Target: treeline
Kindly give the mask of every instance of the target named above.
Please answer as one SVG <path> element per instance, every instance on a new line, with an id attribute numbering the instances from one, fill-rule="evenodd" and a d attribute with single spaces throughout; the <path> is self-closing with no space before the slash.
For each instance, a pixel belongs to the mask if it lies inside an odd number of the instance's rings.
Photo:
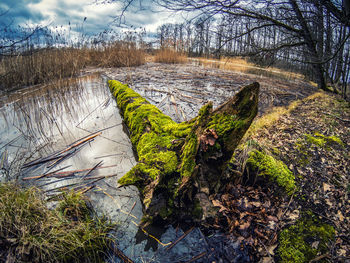
<path id="1" fill-rule="evenodd" d="M 273 65 L 304 73 L 308 77 L 318 83 L 320 88 L 326 89 L 329 83 L 345 96 L 350 77 L 350 27 L 347 21 L 339 18 L 331 7 L 321 1 L 290 1 L 250 1 L 247 6 L 225 3 L 234 1 L 178 1 L 164 1 L 168 8 L 175 10 L 189 11 L 202 10 L 202 16 L 185 23 L 173 24 L 164 24 L 158 28 L 158 40 L 161 46 L 169 46 L 179 51 L 185 52 L 192 56 L 247 56 L 254 62 L 263 66 Z"/>

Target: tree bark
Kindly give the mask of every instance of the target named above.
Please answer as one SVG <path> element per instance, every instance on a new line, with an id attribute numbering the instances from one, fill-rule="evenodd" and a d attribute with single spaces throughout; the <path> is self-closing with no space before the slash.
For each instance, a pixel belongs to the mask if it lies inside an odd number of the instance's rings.
<path id="1" fill-rule="evenodd" d="M 116 99 L 125 123 L 129 130 L 131 141 L 138 155 L 138 164 L 118 181 L 120 185 L 136 185 L 139 189 L 144 208 L 144 224 L 150 221 L 165 220 L 190 220 L 199 221 L 211 218 L 215 212 L 209 197 L 220 190 L 222 181 L 222 175 L 235 149 L 256 115 L 258 108 L 258 100 L 259 86 L 257 82 L 244 87 L 232 98 L 213 111 L 212 103 L 205 104 L 200 110 L 198 116 L 189 121 L 181 123 L 175 123 L 170 117 L 165 115 L 157 108 L 127 86 L 117 81 L 111 80 L 108 85 Z"/>

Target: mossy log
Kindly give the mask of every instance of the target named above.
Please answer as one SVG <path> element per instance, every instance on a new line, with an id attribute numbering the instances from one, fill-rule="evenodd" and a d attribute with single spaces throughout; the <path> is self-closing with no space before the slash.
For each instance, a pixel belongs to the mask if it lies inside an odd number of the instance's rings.
<path id="1" fill-rule="evenodd" d="M 175 123 L 172 119 L 127 86 L 117 81 L 111 80 L 108 83 L 111 91 L 116 99 L 125 123 L 129 130 L 131 141 L 138 155 L 138 164 L 134 167 L 117 182 L 121 185 L 136 185 L 139 190 L 144 207 L 145 221 L 160 219 L 166 220 L 181 219 L 201 220 L 210 218 L 215 209 L 211 205 L 210 196 L 216 193 L 221 187 L 223 172 L 235 149 L 256 115 L 258 108 L 258 100 L 259 86 L 257 82 L 244 87 L 232 98 L 214 110 L 211 101 L 200 109 L 198 116 L 187 122 Z"/>

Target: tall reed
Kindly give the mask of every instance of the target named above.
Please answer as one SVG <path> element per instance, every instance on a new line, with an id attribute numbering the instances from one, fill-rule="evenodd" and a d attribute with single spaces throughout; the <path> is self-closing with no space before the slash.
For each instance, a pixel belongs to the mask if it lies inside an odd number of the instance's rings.
<path id="1" fill-rule="evenodd" d="M 94 46 L 78 48 L 46 48 L 34 50 L 30 50 L 9 56 L 3 57 L 0 61 L 0 89 L 9 89 L 49 82 L 53 80 L 76 76 L 87 66 L 106 67 L 114 67 L 135 66 L 140 65 L 145 63 L 145 55 L 143 51 L 138 48 L 135 43 L 119 41 L 101 46 Z"/>
<path id="2" fill-rule="evenodd" d="M 173 64 L 179 63 L 183 63 L 187 62 L 187 57 L 182 53 L 169 48 L 162 48 L 156 53 L 154 58 L 155 62 Z"/>

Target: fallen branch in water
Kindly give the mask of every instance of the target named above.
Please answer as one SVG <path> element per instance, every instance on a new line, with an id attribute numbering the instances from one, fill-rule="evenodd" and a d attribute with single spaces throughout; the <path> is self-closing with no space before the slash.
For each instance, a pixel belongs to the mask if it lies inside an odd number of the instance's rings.
<path id="1" fill-rule="evenodd" d="M 71 176 L 74 174 L 84 172 L 90 170 L 91 170 L 91 168 L 88 168 L 84 169 L 70 171 L 67 171 L 55 173 L 50 173 L 45 176 L 46 177 L 58 177 L 58 178 Z M 37 176 L 35 176 L 22 178 L 22 180 L 26 180 L 37 179 L 43 176 L 41 175 Z M 112 165 L 108 166 L 104 166 L 98 167 L 95 169 L 99 169 L 115 167 L 118 165 Z"/>
<path id="2" fill-rule="evenodd" d="M 67 157 L 67 153 L 66 155 L 61 155 L 77 147 L 86 142 L 90 141 L 101 134 L 103 132 L 98 132 L 80 139 L 72 144 L 70 146 L 63 150 L 52 154 L 47 157 L 43 158 L 40 158 L 30 162 L 24 164 L 23 167 L 23 168 L 27 168 L 32 166 L 48 162 L 48 161 L 57 160 L 50 165 L 51 167 L 55 164 L 56 164 L 64 158 Z M 71 154 L 70 152 L 68 155 Z"/>
<path id="3" fill-rule="evenodd" d="M 126 256 L 122 251 L 115 246 L 112 246 L 112 249 L 114 253 L 118 258 L 122 260 L 122 262 L 127 263 L 134 263 L 131 259 Z"/>
<path id="4" fill-rule="evenodd" d="M 103 161 L 101 161 L 92 168 L 84 175 L 83 174 L 82 179 L 84 179 L 93 171 L 101 165 Z"/>
<path id="5" fill-rule="evenodd" d="M 180 237 L 168 247 L 167 248 L 166 250 L 169 251 L 171 249 L 178 243 L 183 239 L 190 233 L 194 230 L 194 227 L 192 227 L 188 230 Z"/>
<path id="6" fill-rule="evenodd" d="M 203 252 L 199 254 L 198 255 L 193 257 L 193 258 L 188 261 L 184 262 L 186 263 L 190 263 L 195 261 L 201 258 L 207 254 L 207 252 Z"/>

